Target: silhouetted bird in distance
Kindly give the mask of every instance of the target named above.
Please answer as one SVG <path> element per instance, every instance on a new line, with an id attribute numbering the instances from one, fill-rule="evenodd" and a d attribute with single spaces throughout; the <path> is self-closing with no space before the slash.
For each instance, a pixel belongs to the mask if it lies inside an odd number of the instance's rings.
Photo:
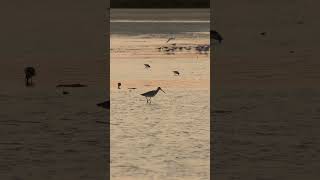
<path id="1" fill-rule="evenodd" d="M 221 43 L 223 39 L 221 35 L 221 34 L 214 30 L 211 30 L 210 33 L 210 38 L 211 38 L 218 41 L 220 43 Z"/>
<path id="2" fill-rule="evenodd" d="M 179 75 L 181 74 L 177 71 L 173 71 L 174 75 Z"/>
<path id="3" fill-rule="evenodd" d="M 155 90 L 149 91 L 145 93 L 141 94 L 142 96 L 146 97 L 147 101 L 147 103 L 151 103 L 151 98 L 155 96 L 159 91 L 160 90 L 165 93 L 161 88 L 162 87 L 159 87 Z"/>
<path id="4" fill-rule="evenodd" d="M 110 109 L 110 101 L 104 101 L 106 102 L 98 103 L 97 106 L 107 109 Z"/>
<path id="5" fill-rule="evenodd" d="M 145 68 L 147 68 L 147 69 L 151 67 L 149 64 L 144 64 Z"/>
<path id="6" fill-rule="evenodd" d="M 69 92 L 67 91 L 63 91 L 62 94 L 65 95 L 69 94 Z"/>
<path id="7" fill-rule="evenodd" d="M 261 32 L 260 35 L 265 36 L 266 34 L 266 32 Z"/>
<path id="8" fill-rule="evenodd" d="M 25 75 L 25 80 L 26 86 L 30 86 L 30 85 L 32 86 L 33 85 L 32 78 L 32 77 L 36 75 L 36 72 L 34 67 L 27 67 L 24 69 Z M 29 81 L 30 79 L 30 83 Z"/>

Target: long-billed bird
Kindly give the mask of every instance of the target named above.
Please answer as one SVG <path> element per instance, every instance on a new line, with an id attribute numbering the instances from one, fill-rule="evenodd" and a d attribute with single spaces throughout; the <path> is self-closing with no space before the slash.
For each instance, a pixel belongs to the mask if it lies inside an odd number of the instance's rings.
<path id="1" fill-rule="evenodd" d="M 211 35 L 210 39 L 211 38 L 218 41 L 220 45 L 220 43 L 221 43 L 223 39 L 221 35 L 221 34 L 214 30 L 211 30 L 210 33 L 210 37 Z"/>
<path id="2" fill-rule="evenodd" d="M 152 67 L 148 64 L 144 64 L 145 68 L 147 68 L 147 69 Z"/>
<path id="3" fill-rule="evenodd" d="M 24 69 L 25 75 L 25 80 L 26 86 L 32 85 L 32 77 L 36 75 L 36 72 L 34 67 L 27 67 Z M 29 82 L 30 79 L 30 84 Z"/>
<path id="4" fill-rule="evenodd" d="M 151 103 L 151 98 L 155 96 L 159 91 L 160 90 L 165 93 L 161 88 L 162 87 L 159 87 L 155 90 L 149 91 L 145 93 L 141 94 L 142 96 L 146 97 L 147 101 L 147 103 Z"/>
<path id="5" fill-rule="evenodd" d="M 179 75 L 181 74 L 177 71 L 173 71 L 174 75 Z"/>

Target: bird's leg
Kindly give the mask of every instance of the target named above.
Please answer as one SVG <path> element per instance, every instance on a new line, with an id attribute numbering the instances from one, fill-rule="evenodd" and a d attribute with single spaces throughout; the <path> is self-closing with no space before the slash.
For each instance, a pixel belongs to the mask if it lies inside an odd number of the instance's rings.
<path id="1" fill-rule="evenodd" d="M 28 80 L 29 79 L 25 78 L 25 85 L 28 86 Z"/>
<path id="2" fill-rule="evenodd" d="M 28 77 L 26 78 L 27 82 L 26 80 L 26 85 L 29 86 L 30 84 L 29 79 L 31 78 Z"/>

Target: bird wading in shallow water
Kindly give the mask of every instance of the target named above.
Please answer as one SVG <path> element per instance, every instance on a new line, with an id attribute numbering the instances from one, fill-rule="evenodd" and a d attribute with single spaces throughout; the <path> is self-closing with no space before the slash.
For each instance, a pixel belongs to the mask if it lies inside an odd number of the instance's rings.
<path id="1" fill-rule="evenodd" d="M 146 97 L 147 101 L 147 103 L 151 103 L 151 98 L 155 96 L 159 91 L 160 90 L 165 93 L 161 88 L 162 87 L 159 87 L 155 90 L 149 91 L 145 93 L 141 94 L 142 96 Z"/>
<path id="2" fill-rule="evenodd" d="M 119 81 L 118 85 L 118 89 L 121 89 L 121 83 Z"/>
<path id="3" fill-rule="evenodd" d="M 28 86 L 33 85 L 32 81 L 32 77 L 36 75 L 36 72 L 34 67 L 27 67 L 24 69 L 25 75 L 25 80 L 26 86 Z M 29 81 L 30 79 L 30 83 Z"/>

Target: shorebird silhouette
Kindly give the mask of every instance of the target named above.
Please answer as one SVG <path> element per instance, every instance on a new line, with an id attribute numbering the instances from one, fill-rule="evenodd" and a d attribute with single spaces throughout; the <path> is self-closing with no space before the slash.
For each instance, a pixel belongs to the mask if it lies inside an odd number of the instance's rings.
<path id="1" fill-rule="evenodd" d="M 121 83 L 119 81 L 118 85 L 118 89 L 121 89 Z"/>
<path id="2" fill-rule="evenodd" d="M 110 101 L 106 101 L 101 103 L 95 104 L 98 106 L 106 109 L 110 109 Z"/>
<path id="3" fill-rule="evenodd" d="M 65 95 L 69 94 L 69 92 L 67 91 L 63 91 L 62 94 Z"/>
<path id="4" fill-rule="evenodd" d="M 177 71 L 173 71 L 174 75 L 179 75 L 181 74 Z"/>
<path id="5" fill-rule="evenodd" d="M 147 68 L 147 69 L 152 67 L 148 64 L 144 64 L 145 68 Z"/>
<path id="6" fill-rule="evenodd" d="M 210 32 L 211 38 L 213 38 L 213 39 L 218 41 L 220 45 L 223 39 L 221 35 L 221 34 L 214 30 L 213 30 L 211 31 Z"/>
<path id="7" fill-rule="evenodd" d="M 159 91 L 160 90 L 165 93 L 161 88 L 162 87 L 159 87 L 155 90 L 149 91 L 145 93 L 141 94 L 142 96 L 146 97 L 147 101 L 147 103 L 151 103 L 151 98 L 155 96 Z"/>
<path id="8" fill-rule="evenodd" d="M 26 86 L 32 85 L 32 77 L 36 75 L 36 72 L 34 67 L 27 67 L 24 69 L 25 75 L 25 80 Z M 30 79 L 30 84 L 29 82 Z"/>

